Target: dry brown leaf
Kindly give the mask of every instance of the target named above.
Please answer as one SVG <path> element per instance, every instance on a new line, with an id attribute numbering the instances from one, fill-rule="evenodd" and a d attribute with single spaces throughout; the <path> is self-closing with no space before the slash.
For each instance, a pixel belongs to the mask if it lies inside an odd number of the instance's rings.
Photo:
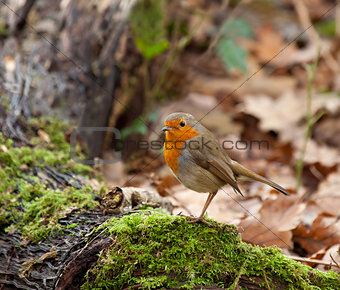
<path id="1" fill-rule="evenodd" d="M 327 248 L 324 248 L 315 253 L 311 256 L 310 255 L 309 259 L 321 260 L 324 256 L 327 251 Z"/>
<path id="2" fill-rule="evenodd" d="M 316 124 L 314 128 L 313 129 L 313 136 L 318 143 L 322 143 L 336 148 L 340 148 L 340 122 L 339 120 L 340 116 L 339 114 L 331 117 L 328 116 Z"/>
<path id="3" fill-rule="evenodd" d="M 270 245 L 276 245 L 285 248 L 292 248 L 293 245 L 292 240 L 292 231 L 298 225 L 300 217 L 305 207 L 305 203 L 299 203 L 298 197 L 290 196 L 292 197 L 278 196 L 276 200 L 272 200 L 268 199 L 264 201 L 261 209 L 257 218 L 249 217 L 242 221 L 238 226 L 244 230 L 242 234 L 243 240 L 256 244 L 269 246 Z"/>
<path id="4" fill-rule="evenodd" d="M 304 118 L 306 117 L 307 103 L 307 98 L 305 92 L 295 92 L 291 90 L 287 90 L 280 98 L 274 99 L 266 95 L 246 95 L 244 99 L 244 106 L 241 108 L 245 113 L 250 114 L 256 117 L 260 120 L 260 128 L 265 131 L 273 130 L 279 133 L 282 141 L 287 141 L 291 142 L 295 140 L 296 136 L 300 138 L 300 132 L 296 135 L 296 131 L 305 131 L 304 126 L 300 128 L 298 123 Z M 340 109 L 340 99 L 334 94 L 318 94 L 312 97 L 312 114 L 314 114 L 321 109 L 325 108 L 328 112 L 333 113 Z"/>
<path id="5" fill-rule="evenodd" d="M 233 209 L 237 211 L 243 212 L 245 216 L 250 215 L 257 215 L 262 206 L 262 202 L 260 198 L 256 197 L 250 197 L 252 198 L 247 198 L 239 200 L 238 203 L 233 206 Z"/>
<path id="6" fill-rule="evenodd" d="M 340 211 L 340 167 L 337 172 L 331 173 L 327 178 L 327 179 L 321 182 L 317 190 L 313 195 L 311 200 L 315 202 L 316 206 L 320 209 L 320 213 L 326 213 L 335 216 L 339 215 Z"/>
<path id="7" fill-rule="evenodd" d="M 247 76 L 237 78 L 215 77 L 203 74 L 199 74 L 195 72 L 188 76 L 188 85 L 190 90 L 203 94 L 212 95 L 218 95 L 218 93 L 223 92 L 226 94 L 226 98 L 231 98 L 231 93 L 237 95 L 242 96 L 246 94 L 264 94 L 275 97 L 275 98 L 281 96 L 286 90 L 293 89 L 296 85 L 296 81 L 293 77 L 287 76 L 265 76 L 257 75 L 254 77 L 247 80 Z"/>
<path id="8" fill-rule="evenodd" d="M 279 133 L 280 140 L 284 142 L 289 142 L 293 145 L 296 159 L 300 157 L 300 152 L 304 142 L 305 132 L 306 129 L 304 123 L 300 122 L 306 117 L 306 103 L 307 99 L 304 93 L 298 93 L 291 91 L 286 91 L 279 99 L 275 100 L 268 96 L 262 95 L 247 95 L 244 102 L 243 111 L 256 117 L 260 120 L 260 128 L 265 131 L 273 130 Z M 306 151 L 304 161 L 309 164 L 319 162 L 326 166 L 332 166 L 340 162 L 340 156 L 338 150 L 327 146 L 318 144 L 313 140 L 309 140 Z M 326 109 L 328 112 L 333 113 L 340 109 L 340 99 L 334 94 L 317 94 L 313 96 L 312 105 L 312 115 L 322 109 Z"/>
<path id="9" fill-rule="evenodd" d="M 274 31 L 271 25 L 267 24 L 254 31 L 257 39 L 252 48 L 252 49 L 258 58 L 259 62 L 264 63 L 272 59 L 285 45 L 282 36 L 278 32 Z M 289 46 L 289 49 L 294 49 L 294 46 Z"/>
<path id="10" fill-rule="evenodd" d="M 44 131 L 42 129 L 38 129 L 38 132 L 37 132 L 41 140 L 47 143 L 50 143 L 50 138 L 48 134 Z"/>
<path id="11" fill-rule="evenodd" d="M 308 164 L 312 164 L 319 163 L 327 167 L 331 167 L 337 164 L 340 164 L 340 157 L 339 150 L 322 144 L 318 144 L 317 142 L 312 139 L 308 140 L 306 151 L 304 157 L 304 163 Z M 301 131 L 301 137 L 295 139 L 295 145 L 294 143 L 295 149 L 294 156 L 296 159 L 300 158 L 300 154 L 303 143 L 304 136 L 305 132 Z"/>
<path id="12" fill-rule="evenodd" d="M 302 108 L 304 108 L 303 104 L 305 98 L 297 96 L 292 90 L 285 92 L 281 97 L 275 100 L 266 95 L 247 95 L 245 96 L 242 110 L 246 113 L 257 117 L 260 121 L 260 128 L 265 131 L 273 130 L 283 135 L 279 137 L 284 141 L 291 141 L 291 137 L 296 129 L 298 121 L 300 121 L 306 114 Z M 290 135 L 286 133 L 290 131 Z"/>
<path id="13" fill-rule="evenodd" d="M 3 144 L 1 144 L 0 147 L 3 152 L 7 153 L 9 151 L 7 147 Z"/>
<path id="14" fill-rule="evenodd" d="M 331 246 L 339 243 L 340 239 L 340 220 L 334 217 L 331 217 L 320 214 L 314 221 L 310 229 L 310 230 L 301 222 L 297 228 L 293 232 L 293 240 L 297 243 L 310 255 L 318 251 L 323 248 Z"/>
<path id="15" fill-rule="evenodd" d="M 303 224 L 305 226 L 309 228 L 310 228 L 317 217 L 322 213 L 322 209 L 313 201 L 309 201 L 306 207 L 306 208 L 303 213 L 300 220 Z"/>
<path id="16" fill-rule="evenodd" d="M 329 262 L 330 266 L 324 265 L 319 265 L 318 264 L 317 269 L 324 271 L 328 271 L 331 267 L 332 269 L 331 265 L 336 265 L 338 266 L 337 269 L 335 267 L 334 270 L 340 271 L 340 244 L 336 244 L 329 248 L 323 256 L 322 260 L 326 262 Z"/>
<path id="17" fill-rule="evenodd" d="M 318 54 L 319 47 L 313 43 L 302 49 L 293 49 L 289 46 L 279 54 L 271 61 L 271 65 L 280 68 L 290 67 L 297 64 L 301 64 L 308 63 L 314 61 Z M 328 55 L 330 53 L 331 43 L 330 41 L 324 39 L 320 41 L 320 48 L 321 46 L 320 56 Z"/>
<path id="18" fill-rule="evenodd" d="M 298 196 L 292 196 L 288 197 L 280 194 L 276 200 L 270 200 L 268 199 L 263 202 L 263 205 L 260 211 L 261 217 L 264 223 L 270 223 L 276 227 L 280 231 L 285 231 L 294 229 L 299 224 L 299 220 L 301 215 L 304 210 L 306 205 L 300 202 Z"/>
<path id="19" fill-rule="evenodd" d="M 292 231 L 287 231 L 281 232 L 274 228 L 271 228 L 261 223 L 253 217 L 248 217 L 239 224 L 239 228 L 242 234 L 242 239 L 247 242 L 263 246 L 271 246 L 275 245 L 281 248 L 293 248 L 292 237 Z"/>

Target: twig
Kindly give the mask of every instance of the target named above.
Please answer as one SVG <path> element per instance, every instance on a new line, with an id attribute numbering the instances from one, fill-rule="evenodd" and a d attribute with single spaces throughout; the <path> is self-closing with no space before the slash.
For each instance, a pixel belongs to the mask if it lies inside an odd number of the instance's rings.
<path id="1" fill-rule="evenodd" d="M 267 288 L 270 290 L 271 290 L 271 289 L 268 283 L 264 269 L 262 267 L 263 274 Z"/>
<path id="2" fill-rule="evenodd" d="M 288 258 L 297 261 L 301 262 L 305 262 L 317 264 L 324 265 L 332 267 L 336 267 L 340 269 L 340 268 L 339 264 L 334 265 L 333 266 L 331 262 L 322 261 L 322 260 L 308 258 L 292 256 L 285 256 Z"/>
<path id="3" fill-rule="evenodd" d="M 338 261 L 337 263 L 331 254 L 330 252 L 330 256 L 332 260 L 338 268 L 340 268 L 340 264 L 339 266 Z"/>
<path id="4" fill-rule="evenodd" d="M 303 169 L 303 165 L 304 157 L 306 152 L 308 141 L 310 137 L 313 125 L 324 115 L 323 111 L 313 117 L 312 112 L 312 97 L 313 83 L 315 78 L 315 74 L 320 55 L 320 43 L 318 43 L 318 48 L 317 55 L 312 65 L 307 65 L 305 66 L 308 76 L 307 100 L 307 113 L 306 120 L 307 120 L 305 136 L 303 144 L 301 151 L 300 156 L 296 164 L 297 177 L 296 180 L 296 192 L 300 188 L 302 176 Z"/>

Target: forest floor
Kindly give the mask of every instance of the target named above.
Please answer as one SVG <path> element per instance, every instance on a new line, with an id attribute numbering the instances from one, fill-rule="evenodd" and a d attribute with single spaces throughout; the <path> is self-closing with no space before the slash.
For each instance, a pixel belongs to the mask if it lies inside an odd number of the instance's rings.
<path id="1" fill-rule="evenodd" d="M 168 7 L 168 19 L 160 22 L 168 29 L 162 34 L 164 47 L 138 45 L 148 37 L 137 34 L 139 21 L 132 21 L 120 40 L 122 55 L 117 61 L 120 75 L 119 84 L 109 92 L 103 88 L 103 95 L 114 95 L 113 103 L 101 105 L 112 107 L 105 126 L 118 128 L 123 141 L 159 142 L 165 117 L 172 112 L 182 111 L 190 113 L 215 134 L 231 158 L 286 188 L 291 196 L 284 196 L 267 186 L 256 182 L 240 184 L 245 197 L 239 196 L 227 185 L 221 189 L 207 210 L 207 217 L 217 222 L 216 231 L 227 224 L 235 225 L 241 237 L 233 240 L 242 250 L 247 244 L 262 247 L 276 256 L 281 254 L 265 246 L 278 246 L 285 257 L 324 272 L 331 282 L 337 283 L 334 272 L 340 273 L 340 26 L 340 8 L 336 1 L 319 0 L 309 2 L 288 0 L 283 4 L 250 1 L 239 5 L 229 4 L 200 1 L 173 1 Z M 84 268 L 79 259 L 97 256 L 101 250 L 117 246 L 116 233 L 123 230 L 115 222 L 115 216 L 142 210 L 145 218 L 141 223 L 154 222 L 154 214 L 165 223 L 166 233 L 177 222 L 184 227 L 178 214 L 199 216 L 207 195 L 191 191 L 178 182 L 166 165 L 161 150 L 150 148 L 139 150 L 134 147 L 123 146 L 120 159 L 108 133 L 104 141 L 102 159 L 116 159 L 113 163 L 89 166 L 76 161 L 87 157 L 83 140 L 76 146 L 71 144 L 73 130 L 84 116 L 83 110 L 90 107 L 91 88 L 105 79 L 110 86 L 112 82 L 105 69 L 103 74 L 98 72 L 107 59 L 100 52 L 111 38 L 105 34 L 110 29 L 102 23 L 113 10 L 113 0 L 96 7 L 82 2 L 64 5 L 57 1 L 51 6 L 39 0 L 28 15 L 26 28 L 18 31 L 11 26 L 16 18 L 6 5 L 0 7 L 0 14 L 7 16 L 0 20 L 0 126 L 0 245 L 4 245 L 0 253 L 0 284 L 50 288 L 60 283 L 67 285 L 69 277 L 60 282 L 62 269 L 79 263 L 77 285 L 84 283 Z M 138 279 L 124 286 L 159 287 L 167 278 L 159 276 L 148 280 Z M 264 262 L 265 266 L 252 274 L 257 277 L 262 272 L 261 288 L 279 286 L 275 282 L 269 287 L 265 272 L 271 267 Z M 124 229 L 139 235 L 144 243 L 143 228 L 135 227 L 127 215 L 123 219 L 130 224 Z M 143 211 L 147 206 L 160 207 L 175 216 L 167 219 L 157 209 L 148 221 L 150 210 Z M 235 272 L 223 277 L 236 287 L 241 274 Z M 98 237 L 93 235 L 101 223 L 114 228 L 114 234 L 105 229 Z M 93 20 L 72 22 L 77 12 Z M 113 260 L 113 252 L 106 251 L 101 258 L 105 262 Z M 195 278 L 195 268 L 182 270 Z M 93 277 L 98 269 L 94 267 L 87 277 Z M 203 225 L 197 225 L 203 231 L 210 231 Z M 191 285 L 200 285 L 194 278 Z M 131 219 L 142 218 L 135 213 Z M 93 267 L 95 259 L 87 262 Z M 137 10 L 130 18 L 138 17 Z M 89 279 L 86 287 L 92 287 Z M 135 248 L 135 241 L 129 241 Z"/>

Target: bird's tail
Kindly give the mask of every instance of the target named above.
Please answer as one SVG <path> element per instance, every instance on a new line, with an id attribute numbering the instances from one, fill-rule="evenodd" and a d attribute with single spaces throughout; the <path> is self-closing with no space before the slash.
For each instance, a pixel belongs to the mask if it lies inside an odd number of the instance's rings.
<path id="1" fill-rule="evenodd" d="M 252 171 L 243 166 L 237 162 L 236 161 L 232 161 L 232 165 L 231 167 L 233 171 L 236 176 L 237 181 L 258 181 L 266 184 L 272 187 L 278 191 L 286 195 L 291 195 L 287 192 L 288 191 L 276 183 Z"/>

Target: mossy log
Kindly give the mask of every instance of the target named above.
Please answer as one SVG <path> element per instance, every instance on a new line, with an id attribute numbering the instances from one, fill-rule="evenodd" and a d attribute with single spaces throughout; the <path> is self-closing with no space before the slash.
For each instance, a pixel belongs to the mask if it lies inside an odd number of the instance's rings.
<path id="1" fill-rule="evenodd" d="M 64 271 L 60 276 L 56 285 L 56 289 L 68 289 L 81 286 L 82 289 L 167 288 L 175 289 L 184 288 L 222 289 L 224 288 L 241 289 L 340 289 L 340 280 L 338 275 L 332 271 L 326 273 L 313 269 L 298 262 L 288 259 L 277 247 L 267 247 L 263 248 L 242 242 L 236 227 L 232 225 L 220 224 L 213 220 L 209 220 L 214 226 L 210 227 L 204 224 L 189 224 L 184 217 L 168 215 L 160 210 L 144 210 L 120 218 L 114 217 L 103 223 L 92 231 L 84 245 L 70 256 Z"/>

